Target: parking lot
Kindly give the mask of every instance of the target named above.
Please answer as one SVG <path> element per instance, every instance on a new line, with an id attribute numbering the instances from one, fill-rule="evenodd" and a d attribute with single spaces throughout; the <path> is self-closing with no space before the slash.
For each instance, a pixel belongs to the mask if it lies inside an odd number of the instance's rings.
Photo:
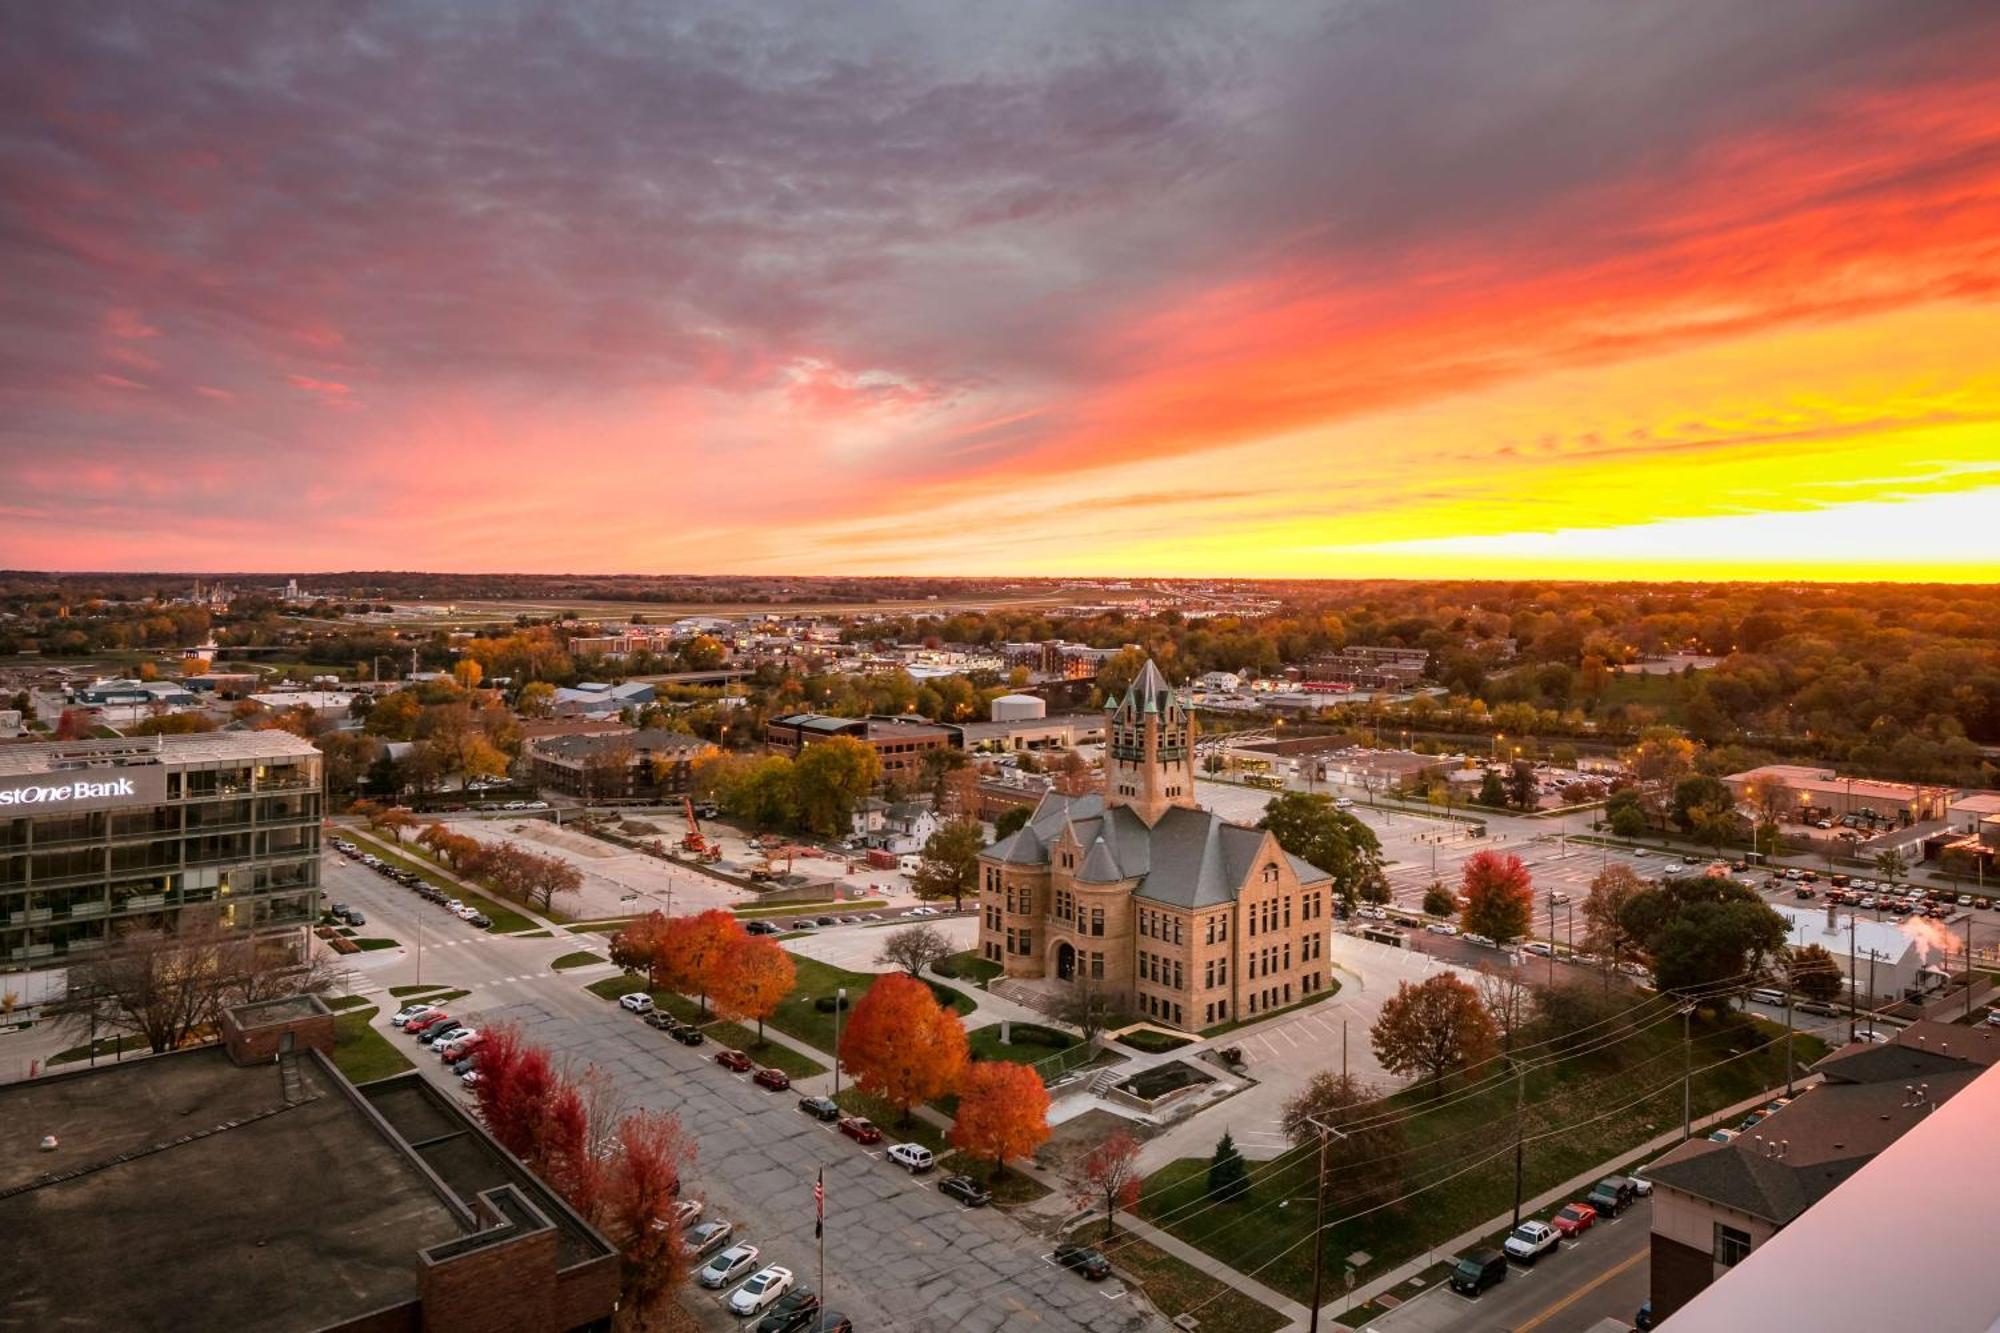
<path id="1" fill-rule="evenodd" d="M 1047 1261 L 1049 1250 L 998 1209 L 967 1209 L 938 1193 L 936 1171 L 916 1177 L 884 1159 L 885 1145 L 866 1149 L 797 1110 L 798 1093 L 771 1093 L 715 1064 L 709 1050 L 684 1048 L 613 1005 L 583 1019 L 538 1001 L 491 1006 L 476 1015 L 481 1023 L 518 1022 L 529 1040 L 547 1046 L 558 1058 L 604 1070 L 630 1105 L 674 1111 L 700 1148 L 693 1191 L 706 1200 L 704 1218 L 725 1217 L 737 1228 L 731 1242 L 759 1246 L 759 1264 L 779 1263 L 797 1272 L 801 1285 L 818 1289 L 813 1200 L 815 1173 L 825 1168 L 828 1308 L 847 1314 L 859 1329 L 912 1333 L 996 1330 L 1028 1322 L 1045 1329 L 1128 1333 L 1164 1327 L 1114 1281 L 1094 1284 Z M 688 1304 L 709 1328 L 743 1328 L 721 1304 L 729 1289 L 711 1293 L 694 1287 Z M 420 1061 L 428 1076 L 455 1087 L 430 1061 Z"/>

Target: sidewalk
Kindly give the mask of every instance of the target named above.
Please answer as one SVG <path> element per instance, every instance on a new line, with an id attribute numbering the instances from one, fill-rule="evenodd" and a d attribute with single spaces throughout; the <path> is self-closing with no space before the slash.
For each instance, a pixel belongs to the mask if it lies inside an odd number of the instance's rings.
<path id="1" fill-rule="evenodd" d="M 1360 1285 L 1340 1299 L 1321 1308 L 1327 1322 L 1338 1318 L 1346 1311 L 1365 1304 L 1423 1272 L 1441 1257 L 1455 1254 L 1512 1225 L 1512 1210 L 1436 1246 L 1389 1272 Z M 1522 1202 L 1523 1218 L 1582 1193 L 1599 1180 L 1682 1141 L 1680 1131 L 1669 1131 L 1622 1155 Z M 1783 1094 L 1780 1086 L 1694 1121 L 1693 1133 L 1696 1137 L 1716 1125 L 1735 1119 Z M 1817 1074 L 1797 1081 L 1800 1091 L 1820 1081 Z M 1306 1311 L 1302 1311 L 1291 1333 L 1305 1326 Z"/>

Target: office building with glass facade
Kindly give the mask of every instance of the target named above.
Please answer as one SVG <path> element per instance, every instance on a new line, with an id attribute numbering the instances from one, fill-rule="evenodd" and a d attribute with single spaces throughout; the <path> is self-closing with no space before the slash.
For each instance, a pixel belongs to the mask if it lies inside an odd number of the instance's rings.
<path id="1" fill-rule="evenodd" d="M 0 746 L 0 983 L 30 1006 L 60 994 L 62 968 L 131 925 L 165 925 L 189 907 L 212 904 L 226 928 L 302 934 L 318 916 L 322 757 L 310 743 L 287 732 L 272 730 Z"/>

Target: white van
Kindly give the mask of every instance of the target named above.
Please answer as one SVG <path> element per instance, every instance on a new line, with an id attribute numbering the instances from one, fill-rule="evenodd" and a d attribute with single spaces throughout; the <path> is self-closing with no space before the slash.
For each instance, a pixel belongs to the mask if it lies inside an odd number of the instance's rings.
<path id="1" fill-rule="evenodd" d="M 920 869 L 922 861 L 921 857 L 917 855 L 906 855 L 899 858 L 898 867 L 900 872 L 906 874 L 914 874 Z"/>
<path id="2" fill-rule="evenodd" d="M 1749 998 L 1753 1001 L 1768 1005 L 1781 1006 L 1785 1004 L 1785 993 L 1776 988 L 1755 988 L 1749 992 Z"/>

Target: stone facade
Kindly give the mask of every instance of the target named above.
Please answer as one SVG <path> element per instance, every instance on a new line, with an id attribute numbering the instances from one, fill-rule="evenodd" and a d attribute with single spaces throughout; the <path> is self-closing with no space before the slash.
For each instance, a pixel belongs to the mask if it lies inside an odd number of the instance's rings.
<path id="1" fill-rule="evenodd" d="M 1228 822 L 1196 806 L 1192 717 L 1150 662 L 1108 717 L 1103 791 L 1083 797 L 1047 793 L 1024 829 L 981 853 L 981 955 L 1004 965 L 1007 976 L 1100 987 L 1119 1007 L 1153 1022 L 1192 1031 L 1285 1007 L 1326 988 L 1326 940 L 1333 916 L 1331 876 L 1288 854 L 1264 831 Z"/>

